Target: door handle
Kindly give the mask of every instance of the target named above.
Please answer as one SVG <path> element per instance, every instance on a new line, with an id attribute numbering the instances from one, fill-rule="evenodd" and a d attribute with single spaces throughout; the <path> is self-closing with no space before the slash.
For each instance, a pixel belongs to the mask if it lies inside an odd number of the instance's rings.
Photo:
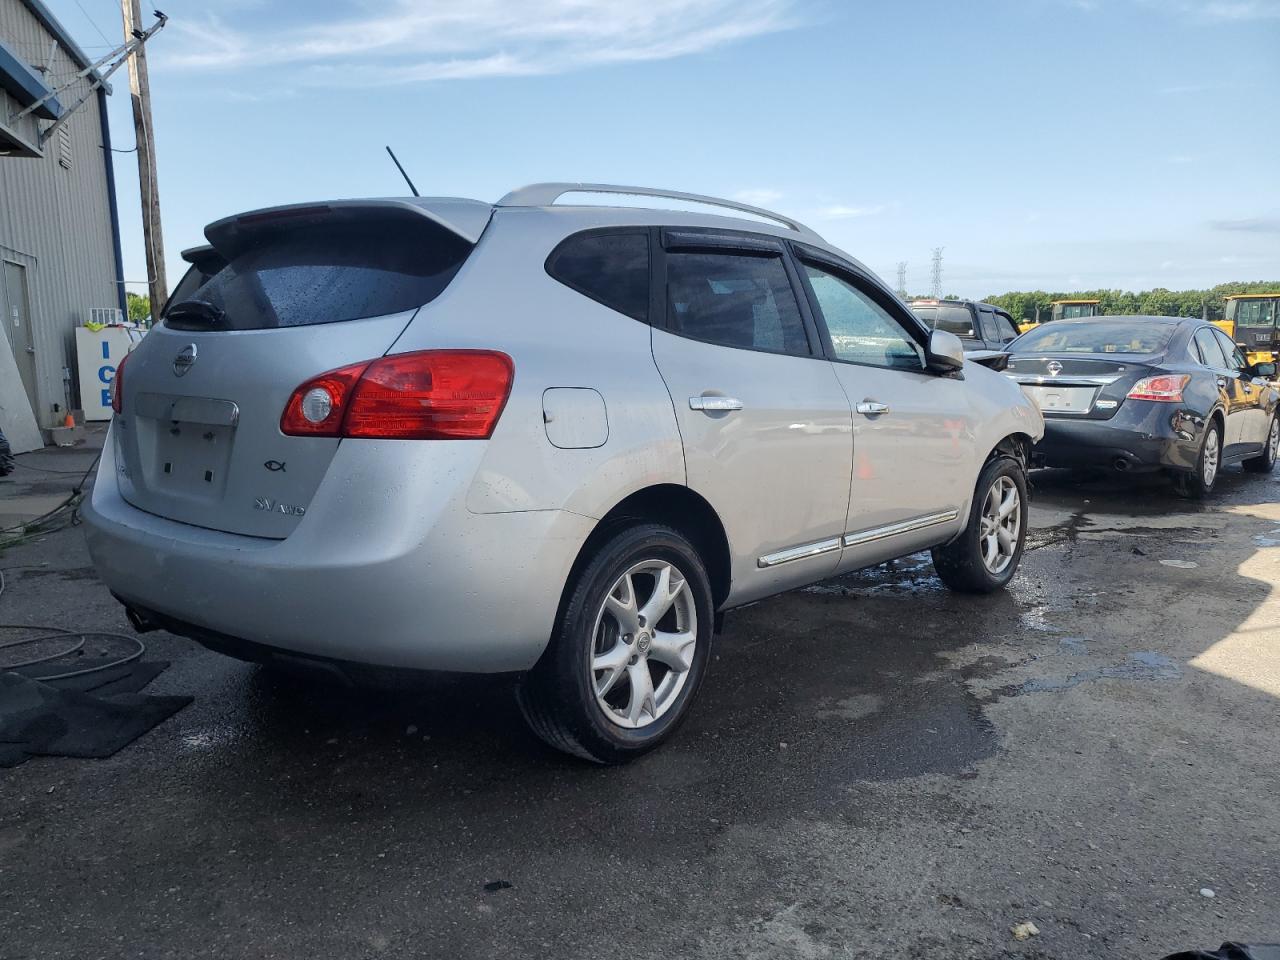
<path id="1" fill-rule="evenodd" d="M 877 401 L 867 400 L 857 403 L 855 408 L 857 413 L 869 416 L 889 413 L 890 409 L 888 405 Z"/>
<path id="2" fill-rule="evenodd" d="M 1220 389 L 1227 389 L 1227 379 L 1219 377 L 1217 381 L 1217 384 Z"/>
<path id="3" fill-rule="evenodd" d="M 738 411 L 743 409 L 743 402 L 735 398 L 722 396 L 701 396 L 689 397 L 689 409 L 710 412 Z"/>
<path id="4" fill-rule="evenodd" d="M 34 347 L 28 346 L 24 350 L 29 354 L 33 354 L 36 352 Z"/>

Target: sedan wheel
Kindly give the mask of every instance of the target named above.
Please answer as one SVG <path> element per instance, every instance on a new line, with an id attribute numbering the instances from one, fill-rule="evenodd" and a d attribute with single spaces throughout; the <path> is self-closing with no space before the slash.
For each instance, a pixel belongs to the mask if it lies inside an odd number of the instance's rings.
<path id="1" fill-rule="evenodd" d="M 1199 499 L 1208 496 L 1214 488 L 1220 471 L 1222 451 L 1221 435 L 1218 421 L 1214 418 L 1206 429 L 1194 471 L 1189 473 L 1179 473 L 1174 477 L 1175 490 L 1179 495 L 1193 499 Z"/>
<path id="2" fill-rule="evenodd" d="M 1243 465 L 1246 470 L 1256 473 L 1269 473 L 1273 471 L 1280 453 L 1280 415 L 1272 419 L 1262 453 L 1258 456 L 1245 461 Z"/>

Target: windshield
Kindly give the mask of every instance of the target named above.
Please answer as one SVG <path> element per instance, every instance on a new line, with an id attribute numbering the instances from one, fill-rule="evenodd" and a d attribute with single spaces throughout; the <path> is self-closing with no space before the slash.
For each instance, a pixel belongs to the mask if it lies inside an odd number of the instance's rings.
<path id="1" fill-rule="evenodd" d="M 1275 301 L 1266 299 L 1229 301 L 1227 319 L 1234 319 L 1238 326 L 1245 327 L 1271 329 L 1275 324 Z"/>
<path id="2" fill-rule="evenodd" d="M 1175 325 L 1145 320 L 1135 320 L 1131 322 L 1075 322 L 1063 321 L 1038 327 L 1025 334 L 1011 345 L 1012 352 L 1019 354 L 1036 353 L 1077 353 L 1081 354 L 1104 353 L 1151 354 L 1164 351 L 1175 329 Z"/>

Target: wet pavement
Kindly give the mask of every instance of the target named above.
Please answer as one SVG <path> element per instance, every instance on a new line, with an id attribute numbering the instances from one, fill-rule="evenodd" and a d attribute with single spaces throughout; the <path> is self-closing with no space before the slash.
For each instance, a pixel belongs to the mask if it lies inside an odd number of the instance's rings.
<path id="1" fill-rule="evenodd" d="M 0 774 L 0 957 L 554 957 L 558 958 L 1145 957 L 1232 940 L 1280 940 L 1280 548 L 1280 481 L 1228 471 L 1219 497 L 1205 508 L 1177 500 L 1157 481 L 1091 481 L 1058 471 L 1037 473 L 1030 548 L 1011 590 L 987 598 L 951 595 L 923 555 L 817 585 L 731 613 L 691 720 L 665 749 L 626 768 L 595 768 L 548 751 L 523 730 L 506 680 L 446 679 L 391 691 L 352 690 L 265 672 L 164 634 L 148 634 L 149 658 L 173 661 L 148 691 L 195 696 L 193 704 L 112 758 L 96 761 L 38 758 Z M 66 529 L 0 553 L 8 588 L 0 602 L 0 621 L 54 620 L 80 628 L 128 631 L 122 612 L 93 577 L 78 530 Z M 1030 920 L 1041 933 L 1017 943 L 1009 927 Z"/>

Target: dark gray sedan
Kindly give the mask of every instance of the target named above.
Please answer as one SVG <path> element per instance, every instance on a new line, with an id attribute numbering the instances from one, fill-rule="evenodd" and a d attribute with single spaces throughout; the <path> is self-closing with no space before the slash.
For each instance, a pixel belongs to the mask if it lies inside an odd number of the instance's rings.
<path id="1" fill-rule="evenodd" d="M 1198 319 L 1142 316 L 1114 316 L 1052 322 L 1027 332 L 1007 347 L 1012 355 L 1006 371 L 1043 410 L 1046 434 L 1034 450 L 1034 462 L 1046 466 L 1110 468 L 1119 471 L 1168 470 L 1180 494 L 1201 498 L 1212 491 L 1222 466 L 1241 462 L 1246 470 L 1271 473 L 1280 447 L 1280 421 L 1276 412 L 1280 394 L 1269 381 L 1277 375 L 1274 363 L 1249 364 L 1237 346 L 1217 327 Z"/>

